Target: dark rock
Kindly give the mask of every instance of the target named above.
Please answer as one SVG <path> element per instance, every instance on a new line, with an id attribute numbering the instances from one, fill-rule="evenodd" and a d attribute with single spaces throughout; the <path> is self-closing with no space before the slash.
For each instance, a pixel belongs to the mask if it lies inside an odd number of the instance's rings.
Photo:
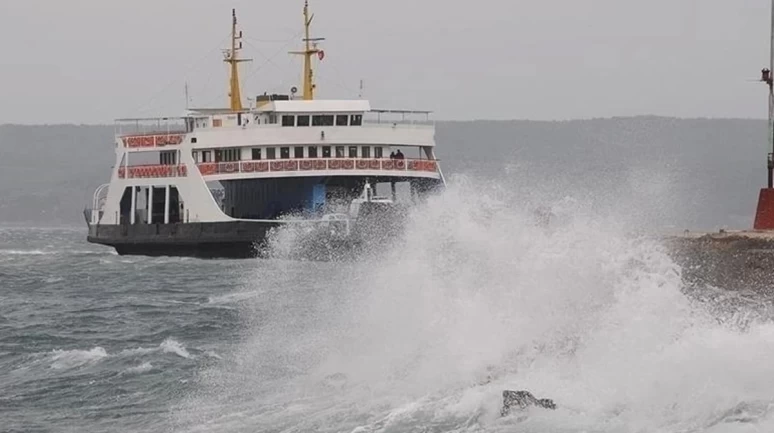
<path id="1" fill-rule="evenodd" d="M 539 399 L 527 391 L 515 391 L 505 390 L 503 393 L 503 406 L 501 410 L 501 416 L 507 416 L 512 408 L 525 409 L 532 406 L 553 410 L 557 408 L 552 399 Z"/>

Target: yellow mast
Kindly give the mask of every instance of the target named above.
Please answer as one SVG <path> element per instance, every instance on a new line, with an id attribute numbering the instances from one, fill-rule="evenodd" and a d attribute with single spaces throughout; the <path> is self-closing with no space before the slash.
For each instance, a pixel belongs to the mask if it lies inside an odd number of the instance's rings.
<path id="1" fill-rule="evenodd" d="M 239 63 L 251 61 L 251 59 L 242 59 L 238 58 L 238 51 L 242 49 L 242 41 L 237 45 L 237 41 L 242 38 L 242 34 L 241 29 L 237 34 L 237 19 L 235 9 L 232 9 L 232 21 L 231 44 L 231 48 L 226 51 L 224 61 L 230 65 L 230 88 L 229 93 L 231 111 L 241 111 L 243 108 L 241 100 L 238 65 Z"/>
<path id="2" fill-rule="evenodd" d="M 309 16 L 308 0 L 305 0 L 304 12 L 304 18 L 305 36 L 304 40 L 305 44 L 305 51 L 294 51 L 290 53 L 304 56 L 303 81 L 303 100 L 313 100 L 316 87 L 314 83 L 313 69 L 311 64 L 313 55 L 321 53 L 323 51 L 317 48 L 316 42 L 324 40 L 324 38 L 310 38 L 310 28 L 314 15 Z"/>

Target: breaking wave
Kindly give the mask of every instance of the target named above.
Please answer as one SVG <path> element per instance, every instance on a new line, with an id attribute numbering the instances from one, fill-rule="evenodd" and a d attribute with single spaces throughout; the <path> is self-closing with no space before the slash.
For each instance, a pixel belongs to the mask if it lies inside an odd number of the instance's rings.
<path id="1" fill-rule="evenodd" d="M 89 350 L 68 350 L 70 351 L 55 350 L 51 358 L 52 359 L 51 368 L 54 369 L 70 369 L 96 362 L 108 356 L 108 354 L 103 347 L 96 347 Z"/>
<path id="2" fill-rule="evenodd" d="M 145 348 L 141 347 L 123 350 L 119 352 L 109 353 L 103 348 L 98 346 L 88 350 L 55 350 L 50 353 L 50 368 L 55 370 L 72 369 L 94 364 L 102 360 L 112 357 L 120 357 L 118 358 L 143 356 L 157 352 L 173 354 L 183 358 L 189 359 L 193 357 L 181 343 L 172 338 L 168 338 L 154 348 Z M 145 362 L 132 372 L 141 371 L 150 368 L 150 363 Z"/>
<path id="3" fill-rule="evenodd" d="M 684 293 L 680 270 L 657 239 L 630 234 L 631 210 L 621 206 L 601 209 L 567 197 L 548 203 L 555 215 L 548 226 L 537 224 L 530 201 L 508 189 L 462 180 L 412 213 L 400 239 L 378 255 L 345 263 L 313 264 L 276 261 L 274 271 L 245 276 L 245 291 L 255 295 L 239 300 L 247 328 L 239 347 L 201 375 L 198 388 L 175 413 L 175 421 L 184 431 L 339 431 L 362 432 L 445 431 L 563 431 L 635 432 L 749 431 L 749 426 L 766 431 L 774 428 L 774 366 L 774 326 L 766 314 L 739 320 L 739 310 Z M 502 389 L 527 389 L 539 397 L 551 398 L 559 405 L 556 411 L 534 410 L 506 417 L 499 416 Z M 294 242 L 294 235 L 276 241 Z"/>

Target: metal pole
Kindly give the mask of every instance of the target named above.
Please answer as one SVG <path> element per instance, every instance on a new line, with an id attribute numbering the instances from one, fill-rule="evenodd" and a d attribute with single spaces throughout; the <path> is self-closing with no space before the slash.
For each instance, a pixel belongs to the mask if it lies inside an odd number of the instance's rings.
<path id="1" fill-rule="evenodd" d="M 153 221 L 153 197 L 154 187 L 149 185 L 148 189 L 148 193 L 147 214 L 148 212 L 147 219 L 147 223 L 152 225 Z"/>
<path id="2" fill-rule="evenodd" d="M 132 185 L 131 188 L 132 192 L 131 201 L 131 209 L 130 220 L 130 224 L 135 224 L 136 216 L 136 199 L 137 191 L 134 185 Z"/>
<path id="3" fill-rule="evenodd" d="M 768 181 L 768 188 L 774 187 L 774 122 L 774 86 L 769 78 L 769 102 L 768 125 L 768 135 L 769 145 L 771 152 L 767 157 Z M 772 6 L 771 11 L 772 15 L 771 20 L 771 28 L 770 65 L 769 70 L 774 71 L 774 0 L 772 0 Z"/>
<path id="4" fill-rule="evenodd" d="M 169 224 L 170 218 L 170 185 L 167 184 L 165 188 L 165 199 L 164 220 L 164 224 Z"/>

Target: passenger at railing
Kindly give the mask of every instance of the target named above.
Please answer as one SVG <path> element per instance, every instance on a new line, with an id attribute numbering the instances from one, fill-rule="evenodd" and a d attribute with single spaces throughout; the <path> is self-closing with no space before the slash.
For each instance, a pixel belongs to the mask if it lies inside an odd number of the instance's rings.
<path id="1" fill-rule="evenodd" d="M 392 151 L 389 157 L 391 159 L 395 159 L 396 157 L 394 150 L 393 153 Z"/>
<path id="2" fill-rule="evenodd" d="M 396 154 L 395 155 L 395 159 L 405 159 L 404 154 L 400 151 L 402 150 L 398 149 Z"/>

